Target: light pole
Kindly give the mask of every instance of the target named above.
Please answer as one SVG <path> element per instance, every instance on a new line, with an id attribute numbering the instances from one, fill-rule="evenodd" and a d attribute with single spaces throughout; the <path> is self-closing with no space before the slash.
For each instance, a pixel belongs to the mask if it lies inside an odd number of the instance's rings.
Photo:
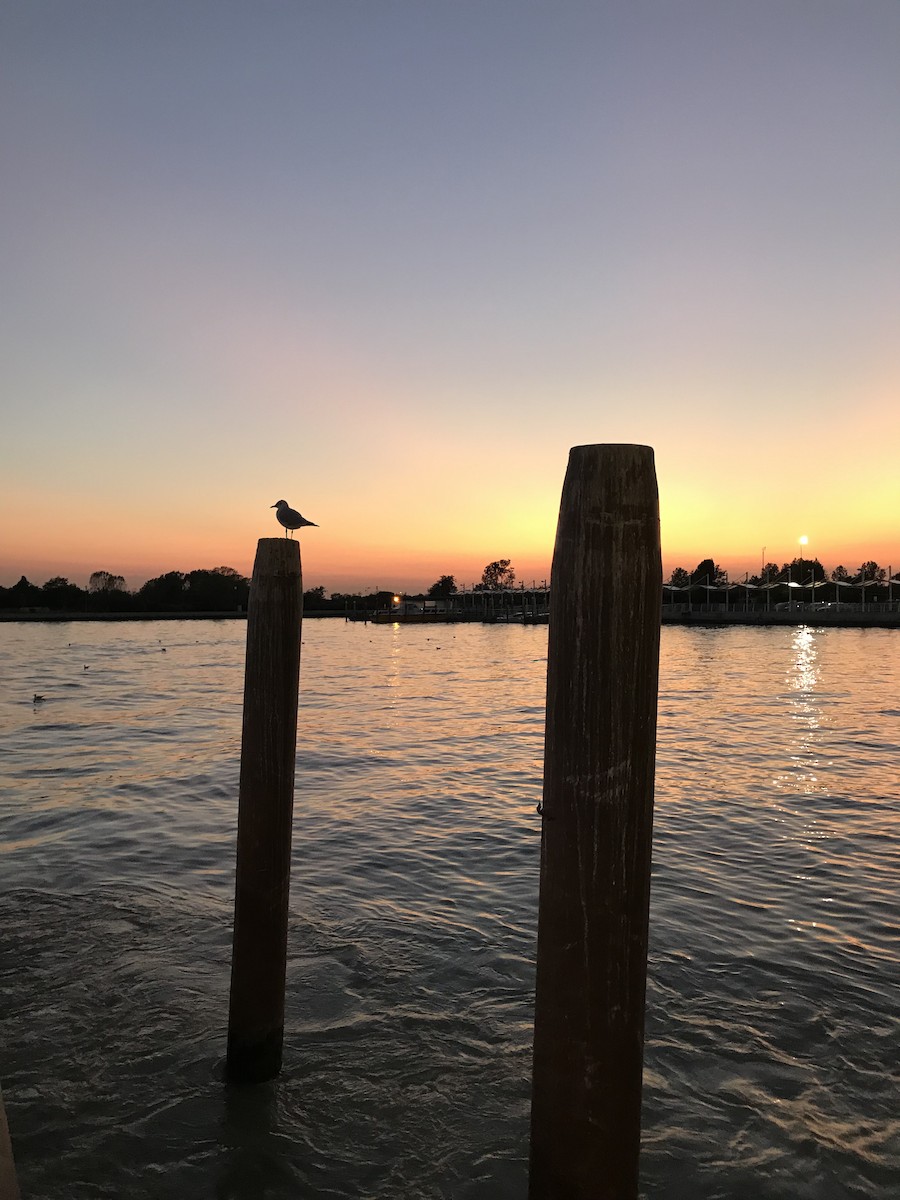
<path id="1" fill-rule="evenodd" d="M 807 546 L 809 541 L 808 536 L 804 534 L 798 538 L 801 549 L 800 558 L 800 579 L 797 581 L 802 585 L 803 555 L 803 549 Z M 810 600 L 812 604 L 813 597 L 812 581 L 811 584 Z"/>

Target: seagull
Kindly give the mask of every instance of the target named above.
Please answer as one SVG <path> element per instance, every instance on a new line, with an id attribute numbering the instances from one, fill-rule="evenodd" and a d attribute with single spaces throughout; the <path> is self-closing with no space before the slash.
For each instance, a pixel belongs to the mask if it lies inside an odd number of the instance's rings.
<path id="1" fill-rule="evenodd" d="M 277 509 L 276 514 L 278 520 L 287 531 L 298 529 L 307 526 L 319 527 L 315 523 L 306 519 L 298 512 L 290 507 L 284 499 L 278 501 L 270 507 Z"/>

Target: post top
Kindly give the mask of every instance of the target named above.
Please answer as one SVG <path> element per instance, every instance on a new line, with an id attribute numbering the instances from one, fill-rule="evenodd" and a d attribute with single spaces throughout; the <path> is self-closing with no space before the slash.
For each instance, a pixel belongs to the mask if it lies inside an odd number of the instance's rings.
<path id="1" fill-rule="evenodd" d="M 282 536 L 259 538 L 253 572 L 254 576 L 263 575 L 283 575 L 300 576 L 301 566 L 299 540 Z"/>
<path id="2" fill-rule="evenodd" d="M 577 445 L 571 448 L 570 454 L 601 453 L 608 453 L 612 455 L 624 455 L 636 452 L 640 454 L 654 454 L 653 447 L 647 445 L 635 443 L 589 443 Z"/>
<path id="3" fill-rule="evenodd" d="M 557 538 L 581 527 L 584 520 L 594 523 L 630 521 L 648 522 L 658 528 L 659 508 L 654 453 L 652 447 L 634 444 L 590 444 L 571 447 L 561 501 Z"/>

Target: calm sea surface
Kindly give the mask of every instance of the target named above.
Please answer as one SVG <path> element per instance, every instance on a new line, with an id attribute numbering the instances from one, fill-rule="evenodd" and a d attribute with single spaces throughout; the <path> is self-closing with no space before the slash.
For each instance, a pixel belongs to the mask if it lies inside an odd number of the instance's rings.
<path id="1" fill-rule="evenodd" d="M 0 625 L 0 1072 L 25 1200 L 152 1197 L 524 1200 L 526 1178 L 546 627 L 376 627 L 307 619 L 304 630 L 284 1073 L 274 1084 L 238 1091 L 223 1086 L 245 625 L 238 622 Z M 897 919 L 900 704 L 900 631 L 663 628 L 641 1189 L 648 1200 L 840 1200 L 896 1194 L 900 1170 L 900 942 Z"/>

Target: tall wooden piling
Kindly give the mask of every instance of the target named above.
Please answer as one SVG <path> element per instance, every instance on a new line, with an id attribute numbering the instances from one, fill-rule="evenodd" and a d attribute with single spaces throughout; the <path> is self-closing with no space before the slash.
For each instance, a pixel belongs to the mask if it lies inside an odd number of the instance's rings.
<path id="1" fill-rule="evenodd" d="M 292 818 L 302 616 L 302 585 L 299 541 L 281 537 L 260 539 L 252 577 L 248 610 L 238 824 L 233 948 L 226 1075 L 235 1082 L 259 1082 L 278 1075 L 282 1056 Z"/>
<path id="2" fill-rule="evenodd" d="M 658 502 L 653 453 L 648 446 L 590 445 L 572 448 L 563 489 L 552 570 L 535 1018 L 529 1200 L 635 1200 L 637 1195 L 661 601 L 661 573 Z"/>

